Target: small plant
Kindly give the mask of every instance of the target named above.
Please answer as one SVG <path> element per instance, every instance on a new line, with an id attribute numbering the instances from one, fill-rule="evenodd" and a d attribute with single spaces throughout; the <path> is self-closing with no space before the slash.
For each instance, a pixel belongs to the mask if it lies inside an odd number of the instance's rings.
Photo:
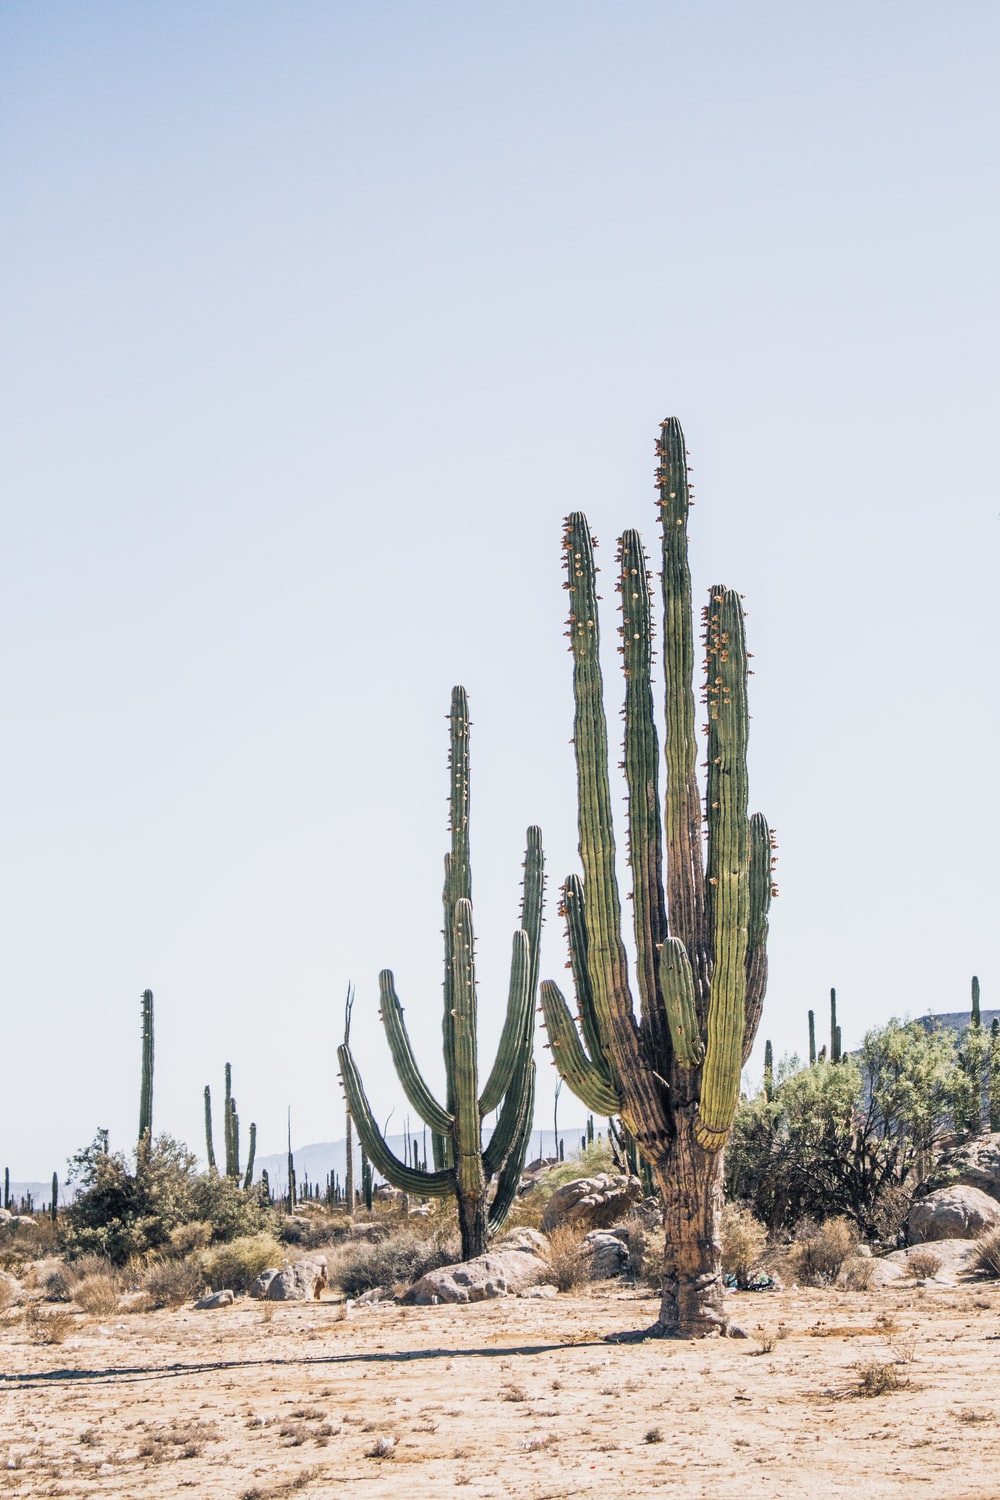
<path id="1" fill-rule="evenodd" d="M 792 1246 L 791 1258 L 797 1278 L 802 1284 L 816 1286 L 832 1285 L 836 1282 L 845 1263 L 854 1257 L 858 1241 L 856 1231 L 845 1217 L 834 1217 L 817 1226 L 810 1226 L 804 1236 Z"/>
<path id="2" fill-rule="evenodd" d="M 934 1277 L 941 1268 L 943 1263 L 940 1255 L 928 1246 L 921 1246 L 911 1250 L 907 1257 L 907 1273 L 914 1278 L 927 1278 Z"/>
<path id="3" fill-rule="evenodd" d="M 857 1255 L 851 1258 L 844 1264 L 841 1274 L 841 1279 L 846 1289 L 854 1291 L 866 1291 L 871 1290 L 875 1282 L 876 1263 L 874 1257 Z"/>
<path id="4" fill-rule="evenodd" d="M 982 1409 L 966 1408 L 951 1413 L 962 1424 L 970 1425 L 988 1423 L 994 1420 L 992 1413 Z"/>
<path id="5" fill-rule="evenodd" d="M 649 1444 L 655 1444 L 660 1443 L 665 1439 L 662 1431 L 658 1426 L 654 1426 L 646 1431 L 643 1441 Z"/>
<path id="6" fill-rule="evenodd" d="M 1000 1225 L 989 1229 L 977 1240 L 976 1247 L 975 1266 L 990 1276 L 1000 1276 Z"/>
<path id="7" fill-rule="evenodd" d="M 737 1286 L 746 1287 L 761 1265 L 767 1246 L 767 1230 L 749 1209 L 733 1204 L 725 1204 L 721 1218 L 722 1272 L 735 1278 Z"/>
<path id="8" fill-rule="evenodd" d="M 589 1281 L 590 1277 L 588 1259 L 583 1243 L 583 1230 L 571 1225 L 560 1225 L 547 1233 L 548 1246 L 546 1256 L 552 1282 L 560 1292 L 569 1292 Z"/>
<path id="9" fill-rule="evenodd" d="M 93 1316 L 108 1316 L 116 1311 L 118 1307 L 120 1294 L 116 1281 L 112 1276 L 104 1274 L 86 1275 L 72 1290 L 72 1299 L 81 1310 Z"/>
<path id="10" fill-rule="evenodd" d="M 405 1225 L 377 1240 L 350 1241 L 336 1248 L 329 1259 L 328 1274 L 330 1284 L 351 1298 L 377 1287 L 408 1286 L 432 1269 L 457 1261 L 461 1252 L 457 1236 L 422 1235 L 415 1226 Z"/>
<path id="11" fill-rule="evenodd" d="M 899 1334 L 887 1340 L 889 1348 L 897 1364 L 910 1364 L 916 1359 L 916 1338 L 912 1335 L 906 1336 Z"/>
<path id="12" fill-rule="evenodd" d="M 75 1319 L 73 1314 L 63 1309 L 45 1313 L 36 1304 L 32 1303 L 24 1311 L 24 1325 L 33 1343 L 52 1345 L 62 1344 L 75 1326 Z"/>
<path id="13" fill-rule="evenodd" d="M 197 1256 L 179 1260 L 166 1260 L 154 1263 L 145 1276 L 143 1285 L 154 1307 L 175 1309 L 201 1295 L 205 1287 L 205 1274 Z"/>
<path id="14" fill-rule="evenodd" d="M 365 1453 L 366 1458 L 381 1459 L 393 1456 L 395 1449 L 395 1437 L 388 1435 L 383 1435 L 378 1437 L 369 1449 Z"/>
<path id="15" fill-rule="evenodd" d="M 498 1399 L 509 1402 L 516 1403 L 525 1402 L 528 1398 L 524 1387 L 518 1384 L 510 1384 L 501 1388 L 498 1394 Z"/>
<path id="16" fill-rule="evenodd" d="M 877 1361 L 863 1361 L 856 1364 L 858 1379 L 855 1394 L 864 1398 L 873 1398 L 896 1392 L 907 1387 L 910 1381 L 900 1376 L 895 1362 L 882 1363 Z"/>
<path id="17" fill-rule="evenodd" d="M 218 1431 L 213 1425 L 194 1420 L 177 1419 L 172 1425 L 152 1429 L 144 1437 L 138 1448 L 138 1456 L 160 1463 L 181 1459 L 190 1459 L 200 1456 L 206 1442 L 218 1440 Z"/>
<path id="18" fill-rule="evenodd" d="M 246 1291 L 252 1283 L 265 1269 L 282 1266 L 286 1259 L 282 1246 L 267 1232 L 235 1239 L 229 1243 L 212 1247 L 201 1254 L 200 1260 L 202 1272 L 212 1290 L 230 1289 L 235 1292 Z"/>
<path id="19" fill-rule="evenodd" d="M 757 1348 L 754 1352 L 759 1355 L 769 1354 L 773 1352 L 781 1335 L 777 1329 L 761 1329 L 756 1336 Z"/>

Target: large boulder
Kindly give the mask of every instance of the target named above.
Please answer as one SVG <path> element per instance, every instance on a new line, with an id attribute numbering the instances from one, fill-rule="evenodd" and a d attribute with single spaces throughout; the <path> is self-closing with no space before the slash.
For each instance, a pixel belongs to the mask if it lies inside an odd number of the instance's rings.
<path id="1" fill-rule="evenodd" d="M 615 1279 L 631 1268 L 628 1246 L 622 1238 L 605 1230 L 594 1230 L 585 1235 L 581 1243 L 582 1252 L 587 1259 L 590 1278 L 594 1280 Z"/>
<path id="2" fill-rule="evenodd" d="M 234 1293 L 231 1289 L 224 1289 L 208 1295 L 198 1300 L 193 1304 L 194 1310 L 212 1310 L 233 1305 L 235 1300 Z"/>
<path id="3" fill-rule="evenodd" d="M 995 1198 L 1000 1200 L 1000 1132 L 988 1132 L 943 1151 L 928 1182 L 931 1189 L 960 1184 L 975 1187 Z"/>
<path id="4" fill-rule="evenodd" d="M 311 1259 L 298 1261 L 283 1270 L 269 1269 L 261 1273 L 250 1288 L 249 1295 L 258 1299 L 275 1301 L 298 1300 L 319 1300 L 322 1291 L 327 1285 L 327 1264 L 325 1256 L 318 1256 Z"/>
<path id="5" fill-rule="evenodd" d="M 974 1271 L 978 1250 L 976 1242 L 966 1237 L 940 1239 L 927 1243 L 918 1243 L 875 1260 L 876 1271 L 883 1273 L 876 1276 L 876 1285 L 883 1285 L 901 1276 L 915 1276 L 921 1279 L 927 1278 L 952 1284 L 960 1277 Z M 926 1263 L 932 1256 L 939 1263 L 933 1268 Z"/>
<path id="6" fill-rule="evenodd" d="M 950 1239 L 975 1239 L 985 1230 L 1000 1221 L 1000 1202 L 978 1188 L 964 1184 L 956 1184 L 952 1186 L 940 1188 L 914 1203 L 910 1211 L 908 1221 L 908 1237 L 911 1244 Z"/>
<path id="7" fill-rule="evenodd" d="M 549 1268 L 533 1248 L 501 1247 L 497 1250 L 463 1263 L 440 1267 L 425 1274 L 400 1298 L 404 1304 L 424 1306 L 445 1303 L 464 1304 L 522 1293 L 546 1280 Z"/>
<path id="8" fill-rule="evenodd" d="M 576 1179 L 556 1189 L 548 1200 L 542 1220 L 542 1230 L 548 1230 L 563 1224 L 576 1224 L 589 1229 L 606 1228 L 625 1216 L 642 1195 L 640 1182 L 637 1177 L 602 1173 L 594 1177 Z"/>

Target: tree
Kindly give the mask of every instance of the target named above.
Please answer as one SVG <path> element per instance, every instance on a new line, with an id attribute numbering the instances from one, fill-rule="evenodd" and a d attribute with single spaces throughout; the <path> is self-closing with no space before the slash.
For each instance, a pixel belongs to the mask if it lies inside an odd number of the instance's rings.
<path id="1" fill-rule="evenodd" d="M 109 1152 L 107 1131 L 99 1130 L 91 1143 L 69 1160 L 68 1179 L 79 1184 L 80 1192 L 64 1214 L 68 1222 L 66 1241 L 70 1253 L 97 1252 L 120 1264 L 168 1241 L 171 1229 L 192 1216 L 191 1195 L 196 1159 L 186 1146 L 164 1133 L 150 1141 L 147 1134 L 131 1160 L 122 1153 Z"/>
<path id="2" fill-rule="evenodd" d="M 895 1020 L 866 1034 L 859 1056 L 848 1056 L 838 1064 L 823 1061 L 780 1078 L 769 1101 L 763 1091 L 741 1105 L 734 1122 L 727 1163 L 727 1196 L 747 1202 L 772 1230 L 788 1228 L 805 1215 L 824 1217 L 846 1214 L 868 1239 L 894 1240 L 905 1219 L 915 1186 L 929 1171 L 943 1135 L 950 1129 L 955 1086 L 962 1082 L 951 1031 L 929 1032 L 920 1022 L 902 1023 Z"/>
<path id="3" fill-rule="evenodd" d="M 579 845 L 584 880 L 571 876 L 562 890 L 581 1030 L 555 983 L 542 983 L 542 1004 L 554 1060 L 569 1086 L 593 1111 L 621 1117 L 653 1172 L 663 1199 L 666 1234 L 660 1316 L 653 1333 L 698 1337 L 725 1330 L 719 1229 L 724 1151 L 738 1098 L 740 1074 L 758 1027 L 766 984 L 766 937 L 771 888 L 771 835 L 763 815 L 748 816 L 747 749 L 747 665 L 741 597 L 723 586 L 712 587 L 704 618 L 707 712 L 706 854 L 702 852 L 703 810 L 696 769 L 694 642 L 687 532 L 690 499 L 684 436 L 676 419 L 662 423 L 657 449 L 664 622 L 662 652 L 666 692 L 663 810 L 660 802 L 661 764 L 652 686 L 651 580 L 640 535 L 631 530 L 620 538 L 617 560 L 625 689 L 625 755 L 638 1007 L 630 983 L 617 878 L 600 651 L 596 570 L 589 524 L 579 511 L 568 518 L 564 532 L 574 689 Z"/>

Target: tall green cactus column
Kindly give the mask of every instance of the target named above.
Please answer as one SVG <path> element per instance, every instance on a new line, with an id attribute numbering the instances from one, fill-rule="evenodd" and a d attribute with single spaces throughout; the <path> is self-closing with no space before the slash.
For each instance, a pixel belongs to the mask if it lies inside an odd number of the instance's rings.
<path id="1" fill-rule="evenodd" d="M 141 998 L 142 1014 L 142 1067 L 138 1139 L 140 1148 L 148 1150 L 151 1143 L 152 1129 L 153 1074 L 154 1056 L 153 1007 L 153 992 L 147 989 L 143 993 Z"/>
<path id="2" fill-rule="evenodd" d="M 661 762 L 651 677 L 653 646 L 650 573 L 639 533 L 630 530 L 621 537 L 617 556 L 625 691 L 625 769 L 638 1002 L 633 996 L 621 923 L 600 653 L 597 581 L 590 528 L 582 512 L 569 516 L 564 532 L 574 689 L 579 841 L 583 880 L 571 875 L 562 890 L 580 1027 L 555 983 L 542 983 L 542 1004 L 554 1059 L 563 1078 L 590 1109 L 619 1114 L 654 1173 L 663 1197 L 666 1235 L 659 1333 L 699 1336 L 724 1329 L 719 1232 L 724 1152 L 738 1097 L 740 1075 L 759 1025 L 767 977 L 766 940 L 771 894 L 771 836 L 763 816 L 747 812 L 747 659 L 740 597 L 722 585 L 712 588 L 703 614 L 707 767 L 704 810 L 696 772 L 695 654 L 687 532 L 690 499 L 683 433 L 674 419 L 663 423 L 657 449 L 662 561 L 665 791 L 660 809 Z"/>
<path id="3" fill-rule="evenodd" d="M 502 1225 L 516 1194 L 533 1120 L 535 1066 L 532 1058 L 534 997 L 537 989 L 543 894 L 543 860 L 540 830 L 528 828 L 520 928 L 514 935 L 506 1014 L 494 1066 L 481 1090 L 478 1077 L 477 1000 L 469 841 L 469 718 L 465 689 L 453 688 L 450 719 L 450 850 L 445 860 L 444 913 L 445 954 L 443 1044 L 446 1080 L 445 1105 L 440 1104 L 426 1084 L 416 1062 L 391 970 L 379 974 L 381 1014 L 396 1071 L 408 1100 L 432 1133 L 435 1170 L 426 1172 L 395 1156 L 377 1126 L 350 1050 L 351 999 L 346 1008 L 344 1042 L 338 1054 L 350 1114 L 367 1157 L 387 1180 L 404 1192 L 418 1197 L 455 1196 L 465 1261 L 485 1252 L 489 1235 Z M 490 1140 L 483 1146 L 482 1120 L 498 1109 L 499 1115 Z M 488 1188 L 495 1178 L 496 1186 L 491 1199 Z"/>

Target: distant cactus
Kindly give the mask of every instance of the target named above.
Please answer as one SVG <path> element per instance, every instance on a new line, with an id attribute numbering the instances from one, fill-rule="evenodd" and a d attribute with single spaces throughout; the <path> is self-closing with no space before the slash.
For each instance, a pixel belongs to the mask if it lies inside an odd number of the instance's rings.
<path id="1" fill-rule="evenodd" d="M 210 1172 L 217 1172 L 213 1138 L 212 1109 L 210 1087 L 207 1083 L 204 1088 L 204 1105 L 207 1159 L 208 1168 Z"/>
<path id="2" fill-rule="evenodd" d="M 816 1044 L 815 1021 L 815 1014 L 813 1010 L 808 1010 L 808 1025 L 809 1043 L 808 1050 L 810 1067 L 816 1064 L 817 1059 Z"/>
<path id="3" fill-rule="evenodd" d="M 141 998 L 142 1012 L 142 1070 L 138 1137 L 140 1145 L 148 1148 L 152 1137 L 153 1072 L 154 1054 L 153 1017 L 153 992 L 147 989 L 143 993 Z"/>
<path id="4" fill-rule="evenodd" d="M 250 1128 L 248 1154 L 246 1171 L 243 1182 L 243 1187 L 246 1192 L 251 1188 L 253 1181 L 253 1175 L 256 1147 L 256 1140 L 257 1128 L 256 1123 L 251 1122 Z"/>
<path id="5" fill-rule="evenodd" d="M 774 1097 L 774 1081 L 773 1048 L 771 1040 L 766 1040 L 765 1045 L 763 1081 L 764 1094 L 769 1103 Z"/>
<path id="6" fill-rule="evenodd" d="M 842 1033 L 837 1021 L 837 1004 L 835 987 L 830 989 L 830 997 L 831 1026 L 830 1033 L 830 1061 L 835 1064 L 842 1061 Z"/>
<path id="7" fill-rule="evenodd" d="M 50 1217 L 53 1222 L 57 1222 L 58 1212 L 58 1199 L 59 1191 L 58 1176 L 55 1171 L 52 1175 L 51 1188 Z"/>
<path id="8" fill-rule="evenodd" d="M 531 1054 L 542 903 L 543 865 L 540 830 L 528 829 L 521 926 L 514 936 L 506 1017 L 494 1066 L 481 1092 L 478 1079 L 477 1008 L 469 847 L 469 718 L 465 689 L 453 688 L 450 719 L 450 812 L 451 850 L 445 861 L 445 955 L 444 1020 L 445 1104 L 439 1104 L 421 1075 L 411 1045 L 391 970 L 380 973 L 381 1013 L 397 1073 L 410 1103 L 432 1131 L 434 1171 L 418 1171 L 391 1151 L 373 1116 L 350 1051 L 350 1004 L 345 1014 L 345 1040 L 338 1053 L 350 1112 L 369 1161 L 400 1191 L 422 1197 L 456 1196 L 464 1260 L 484 1253 L 489 1234 L 501 1225 L 515 1197 L 532 1124 L 535 1068 Z M 499 1118 L 488 1144 L 482 1145 L 482 1120 L 499 1107 Z M 491 1202 L 487 1197 L 492 1179 L 498 1182 Z"/>

